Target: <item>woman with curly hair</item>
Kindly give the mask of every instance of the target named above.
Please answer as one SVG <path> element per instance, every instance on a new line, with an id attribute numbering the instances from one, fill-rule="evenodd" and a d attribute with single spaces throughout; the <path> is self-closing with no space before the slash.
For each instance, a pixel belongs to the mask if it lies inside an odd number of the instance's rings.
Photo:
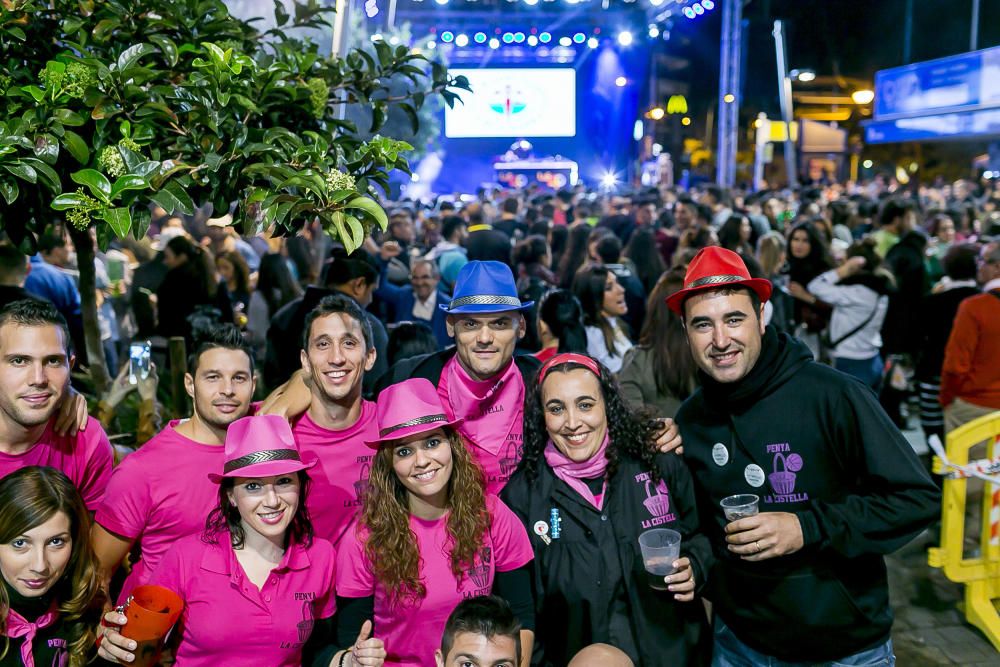
<path id="1" fill-rule="evenodd" d="M 309 483 L 308 471 L 316 462 L 302 462 L 288 421 L 274 414 L 240 418 L 228 427 L 224 448 L 225 463 L 207 477 L 219 486 L 219 504 L 207 517 L 205 531 L 180 539 L 162 558 L 148 581 L 177 593 L 185 607 L 170 640 L 176 645 L 175 662 L 176 667 L 208 667 L 218 665 L 267 665 L 277 667 L 322 666 L 381 667 L 385 654 L 382 640 L 370 638 L 370 623 L 339 649 L 329 643 L 333 635 L 336 596 L 334 586 L 335 553 L 330 541 L 315 537 L 306 506 Z M 107 613 L 100 656 L 126 665 L 134 661 L 137 646 L 118 631 L 127 621 L 117 610 Z"/>
<path id="2" fill-rule="evenodd" d="M 63 665 L 81 667 L 91 660 L 94 652 L 95 632 L 105 599 L 101 592 L 97 561 L 89 541 L 90 516 L 77 490 L 63 473 L 51 467 L 30 466 L 16 471 L 0 480 L 0 570 L 3 580 L 0 590 L 0 628 L 3 639 L 0 665 Z"/>
<path id="3" fill-rule="evenodd" d="M 659 425 L 632 412 L 626 405 L 610 372 L 589 356 L 569 353 L 557 355 L 543 365 L 525 401 L 524 450 L 522 461 L 501 495 L 533 535 L 537 631 L 532 665 L 563 666 L 583 647 L 595 642 L 611 644 L 625 652 L 638 666 L 677 665 L 707 665 L 711 646 L 703 605 L 693 602 L 712 564 L 709 541 L 697 532 L 699 523 L 691 477 L 680 457 L 656 453 L 652 443 Z M 639 535 L 650 528 L 669 528 L 682 533 L 681 556 L 671 564 L 675 571 L 662 579 L 645 573 L 638 542 Z"/>
<path id="4" fill-rule="evenodd" d="M 367 444 L 377 449 L 370 473 L 362 512 L 341 543 L 337 555 L 338 633 L 340 639 L 356 634 L 363 621 L 373 615 L 375 632 L 386 640 L 386 665 L 432 666 L 448 615 L 463 598 L 495 594 L 507 600 L 520 620 L 526 667 L 533 638 L 534 617 L 530 586 L 530 563 L 533 556 L 525 530 L 514 514 L 496 496 L 486 494 L 483 476 L 455 428 L 460 420 L 448 421 L 435 387 L 426 379 L 414 378 L 388 387 L 378 396 L 377 416 L 380 439 Z"/>

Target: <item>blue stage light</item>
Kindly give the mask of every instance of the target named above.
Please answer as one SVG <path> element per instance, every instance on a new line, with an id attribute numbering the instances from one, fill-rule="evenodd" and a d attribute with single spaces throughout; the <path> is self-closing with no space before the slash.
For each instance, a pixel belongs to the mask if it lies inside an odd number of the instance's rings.
<path id="1" fill-rule="evenodd" d="M 514 35 L 508 32 L 503 34 L 502 39 L 502 40 L 505 44 L 509 44 L 513 43 L 514 39 Z"/>
<path id="2" fill-rule="evenodd" d="M 711 0 L 702 0 L 701 4 L 705 10 L 710 10 L 714 9 L 715 5 L 715 3 Z"/>
<path id="3" fill-rule="evenodd" d="M 500 40 L 499 40 L 495 38 L 491 38 L 488 43 L 489 47 L 492 49 L 499 49 L 500 45 Z"/>
<path id="4" fill-rule="evenodd" d="M 474 36 L 474 41 L 479 44 L 484 44 L 487 40 L 487 35 L 483 32 L 477 32 Z"/>
<path id="5" fill-rule="evenodd" d="M 597 49 L 599 45 L 599 41 L 596 37 L 592 37 L 587 40 L 587 44 L 590 49 Z"/>
<path id="6" fill-rule="evenodd" d="M 690 7 L 685 7 L 683 10 L 683 14 L 689 19 L 694 19 L 696 16 L 695 11 Z"/>
<path id="7" fill-rule="evenodd" d="M 568 47 L 572 45 L 572 40 L 569 36 L 564 36 L 559 39 L 559 44 L 564 47 Z"/>
<path id="8" fill-rule="evenodd" d="M 631 45 L 633 41 L 633 36 L 631 32 L 627 30 L 622 30 L 624 31 L 619 32 L 617 37 L 617 41 L 620 46 L 626 47 Z"/>
<path id="9" fill-rule="evenodd" d="M 539 42 L 538 37 L 534 35 L 530 35 L 526 37 L 528 46 L 533 47 L 537 46 Z"/>
<path id="10" fill-rule="evenodd" d="M 573 35 L 573 42 L 580 44 L 584 43 L 586 40 L 586 36 L 583 32 L 578 32 Z"/>
<path id="11" fill-rule="evenodd" d="M 524 42 L 525 40 L 525 36 L 523 32 L 516 32 L 513 36 L 514 42 L 519 44 Z"/>
<path id="12" fill-rule="evenodd" d="M 696 14 L 700 15 L 704 14 L 705 10 L 700 3 L 695 3 L 692 7 Z"/>
<path id="13" fill-rule="evenodd" d="M 441 41 L 445 43 L 451 43 L 454 39 L 454 33 L 447 30 L 441 33 Z"/>
<path id="14" fill-rule="evenodd" d="M 538 4 L 539 0 L 524 0 L 525 5 L 533 6 Z"/>
<path id="15" fill-rule="evenodd" d="M 456 36 L 455 41 L 456 46 L 461 47 L 466 47 L 469 43 L 469 37 L 465 34 L 460 34 Z"/>
<path id="16" fill-rule="evenodd" d="M 548 44 L 551 40 L 551 34 L 548 32 L 542 32 L 539 36 L 539 41 L 543 44 Z"/>

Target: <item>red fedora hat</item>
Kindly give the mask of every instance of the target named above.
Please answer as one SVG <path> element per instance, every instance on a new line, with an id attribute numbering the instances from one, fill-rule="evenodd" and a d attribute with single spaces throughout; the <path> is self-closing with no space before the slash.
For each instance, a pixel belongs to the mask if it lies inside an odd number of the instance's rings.
<path id="1" fill-rule="evenodd" d="M 725 287 L 742 286 L 753 290 L 763 303 L 770 298 L 772 287 L 770 281 L 760 278 L 751 278 L 744 262 L 737 253 L 717 246 L 710 246 L 700 250 L 690 263 L 685 274 L 684 287 L 666 298 L 667 306 L 679 315 L 683 315 L 683 304 L 686 299 L 696 293 Z"/>

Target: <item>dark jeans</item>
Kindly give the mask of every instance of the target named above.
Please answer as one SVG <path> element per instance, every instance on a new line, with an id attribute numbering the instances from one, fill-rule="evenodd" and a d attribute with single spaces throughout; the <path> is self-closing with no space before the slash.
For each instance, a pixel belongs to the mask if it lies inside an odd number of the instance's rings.
<path id="1" fill-rule="evenodd" d="M 881 386 L 883 369 L 883 361 L 880 355 L 876 355 L 869 359 L 860 360 L 841 358 L 836 358 L 834 365 L 836 369 L 855 377 L 859 379 L 869 386 L 877 395 Z"/>

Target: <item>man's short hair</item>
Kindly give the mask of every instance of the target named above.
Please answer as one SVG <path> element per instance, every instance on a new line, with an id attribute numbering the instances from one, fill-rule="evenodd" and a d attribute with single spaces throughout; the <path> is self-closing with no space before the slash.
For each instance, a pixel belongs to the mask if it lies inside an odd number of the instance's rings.
<path id="1" fill-rule="evenodd" d="M 496 637 L 508 637 L 514 640 L 517 664 L 521 663 L 521 649 L 520 634 L 521 626 L 507 602 L 503 599 L 494 595 L 465 599 L 456 606 L 447 620 L 441 643 L 441 652 L 446 659 L 453 646 L 455 638 L 459 633 L 468 633 L 485 637 L 489 639 Z"/>
<path id="2" fill-rule="evenodd" d="M 28 269 L 28 258 L 15 247 L 9 244 L 0 244 L 0 284 L 20 283 L 23 278 L 27 275 Z"/>
<path id="3" fill-rule="evenodd" d="M 303 332 L 302 348 L 307 350 L 311 332 L 311 327 L 315 320 L 328 315 L 342 313 L 358 322 L 362 332 L 366 353 L 374 348 L 374 340 L 372 326 L 361 306 L 353 299 L 345 295 L 336 294 L 324 297 L 313 310 L 307 314 L 304 325 Z"/>
<path id="4" fill-rule="evenodd" d="M 66 243 L 64 238 L 60 235 L 59 235 L 48 232 L 41 235 L 38 240 L 37 246 L 40 253 L 49 254 L 53 249 L 65 247 Z"/>
<path id="5" fill-rule="evenodd" d="M 442 222 L 442 237 L 446 239 L 450 238 L 455 232 L 459 228 L 468 224 L 464 218 L 455 215 L 445 216 Z"/>
<path id="6" fill-rule="evenodd" d="M 620 259 L 622 250 L 622 245 L 620 240 L 615 234 L 609 234 L 600 238 L 595 245 L 595 251 L 602 263 L 607 264 L 611 264 L 618 263 Z"/>
<path id="7" fill-rule="evenodd" d="M 424 264 L 430 266 L 431 276 L 436 279 L 440 279 L 440 271 L 437 263 L 433 260 L 422 258 L 413 261 L 411 267 L 411 276 L 414 269 L 418 266 Z"/>
<path id="8" fill-rule="evenodd" d="M 977 273 L 978 247 L 974 244 L 955 244 L 948 250 L 942 259 L 942 267 L 946 275 L 953 280 L 975 280 Z"/>
<path id="9" fill-rule="evenodd" d="M 193 350 L 188 359 L 188 371 L 192 376 L 196 375 L 201 356 L 208 351 L 215 349 L 226 349 L 244 352 L 248 357 L 251 376 L 254 370 L 254 359 L 252 349 L 247 342 L 239 328 L 232 324 L 227 323 L 205 329 L 203 333 L 193 342 Z"/>
<path id="10" fill-rule="evenodd" d="M 517 214 L 520 208 L 520 203 L 516 197 L 509 197 L 503 201 L 501 205 L 501 209 L 502 213 Z"/>
<path id="11" fill-rule="evenodd" d="M 0 329 L 9 324 L 34 327 L 47 326 L 56 326 L 62 331 L 67 357 L 72 354 L 72 343 L 67 322 L 63 316 L 51 302 L 34 299 L 22 299 L 7 304 L 0 312 Z"/>
<path id="12" fill-rule="evenodd" d="M 879 227 L 883 227 L 890 224 L 898 218 L 903 218 L 913 207 L 910 202 L 895 198 L 885 201 L 879 214 Z"/>

